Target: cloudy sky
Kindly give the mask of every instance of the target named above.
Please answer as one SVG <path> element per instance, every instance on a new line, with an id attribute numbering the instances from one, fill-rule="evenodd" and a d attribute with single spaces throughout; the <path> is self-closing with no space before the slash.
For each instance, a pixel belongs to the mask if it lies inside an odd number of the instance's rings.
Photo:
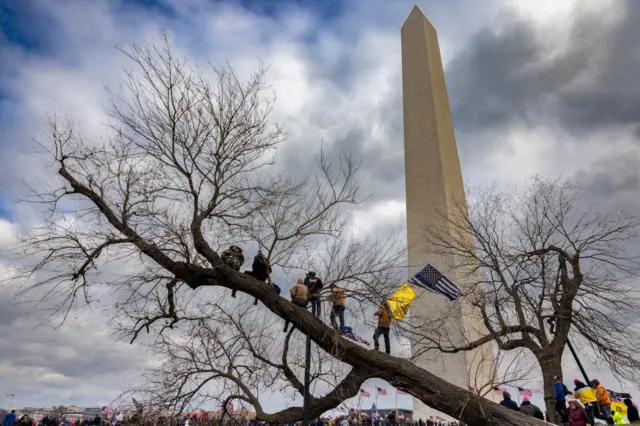
<path id="1" fill-rule="evenodd" d="M 404 227 L 400 28 L 415 2 L 396 0 L 313 1 L 239 0 L 0 0 L 0 244 L 4 250 L 14 245 L 16 228 L 30 218 L 28 207 L 15 203 L 38 178 L 47 178 L 42 159 L 30 152 L 30 141 L 41 134 L 45 113 L 54 111 L 70 115 L 88 129 L 100 128 L 106 99 L 105 86 L 116 85 L 126 61 L 115 45 L 156 39 L 159 28 L 166 28 L 179 51 L 197 64 L 228 62 L 242 72 L 252 69 L 259 59 L 271 66 L 268 79 L 277 95 L 276 118 L 287 125 L 290 135 L 279 156 L 290 167 L 305 168 L 322 144 L 329 152 L 350 151 L 362 158 L 365 190 L 373 196 L 354 216 L 361 228 Z M 464 176 L 468 185 L 509 184 L 522 182 L 535 173 L 579 177 L 595 199 L 609 205 L 635 209 L 640 175 L 640 2 L 632 0 L 557 1 L 549 0 L 417 1 L 438 31 Z M 80 314 L 60 329 L 40 324 L 42 316 L 34 307 L 13 303 L 9 288 L 0 289 L 0 394 L 16 393 L 16 406 L 49 406 L 55 404 L 102 405 L 111 401 L 151 360 L 141 348 L 113 342 L 99 309 Z M 574 377 L 575 365 L 565 356 L 569 377 Z M 621 388 L 615 381 L 607 387 Z"/>

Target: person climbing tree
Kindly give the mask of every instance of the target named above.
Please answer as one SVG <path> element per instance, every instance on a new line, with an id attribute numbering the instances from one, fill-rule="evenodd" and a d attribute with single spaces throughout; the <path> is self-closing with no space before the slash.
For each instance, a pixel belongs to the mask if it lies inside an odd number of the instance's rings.
<path id="1" fill-rule="evenodd" d="M 374 333 L 373 340 L 374 338 L 374 349 L 377 350 L 379 349 L 379 338 L 381 334 L 384 338 L 385 348 L 385 352 L 390 355 L 390 337 L 389 337 L 391 318 L 391 310 L 386 300 L 379 305 L 378 309 L 375 314 L 378 318 L 378 325 Z"/>
<path id="2" fill-rule="evenodd" d="M 344 315 L 346 303 L 346 297 L 343 289 L 339 287 L 333 282 L 330 286 L 331 291 L 330 295 L 330 299 L 332 303 L 332 310 L 330 315 L 330 319 L 331 325 L 335 328 L 337 328 L 336 320 L 336 316 L 338 316 L 340 323 L 340 329 L 345 328 L 345 322 Z"/>
<path id="3" fill-rule="evenodd" d="M 316 276 L 316 272 L 312 271 L 309 271 L 304 279 L 304 283 L 309 290 L 309 299 L 311 306 L 312 314 L 317 317 L 321 317 L 321 309 L 320 292 L 323 287 L 323 283 L 321 279 Z"/>
<path id="4" fill-rule="evenodd" d="M 303 279 L 298 279 L 297 283 L 290 289 L 291 299 L 292 303 L 298 306 L 306 309 L 307 307 L 309 296 L 309 292 L 308 288 L 304 284 Z M 288 330 L 289 321 L 286 321 L 283 332 L 284 330 L 285 334 Z"/>

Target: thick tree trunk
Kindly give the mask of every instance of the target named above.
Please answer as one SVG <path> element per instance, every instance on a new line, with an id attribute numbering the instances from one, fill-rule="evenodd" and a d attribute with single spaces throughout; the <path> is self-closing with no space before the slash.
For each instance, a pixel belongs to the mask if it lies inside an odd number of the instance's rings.
<path id="1" fill-rule="evenodd" d="M 299 330 L 304 330 L 318 346 L 339 360 L 367 373 L 367 377 L 377 377 L 385 380 L 395 387 L 403 389 L 429 406 L 461 421 L 470 426 L 544 425 L 544 422 L 508 409 L 454 385 L 417 366 L 408 360 L 393 357 L 378 351 L 370 350 L 342 337 L 334 330 L 316 318 L 309 312 L 296 306 L 277 295 L 271 286 L 223 266 L 215 269 L 200 269 L 196 271 L 189 266 L 189 274 L 182 278 L 193 288 L 209 285 L 220 286 L 244 292 L 258 299 L 270 310 L 280 317 L 292 323 Z M 319 403 L 316 407 L 322 411 L 309 413 L 312 419 L 320 415 L 328 409 Z M 288 412 L 299 417 L 301 410 L 292 410 Z M 270 417 L 266 412 L 264 417 Z M 300 420 L 300 418 L 286 420 Z"/>
<path id="2" fill-rule="evenodd" d="M 555 418 L 557 417 L 555 410 L 554 381 L 553 377 L 556 376 L 562 378 L 561 359 L 562 353 L 558 354 L 553 354 L 545 359 L 539 361 L 541 367 L 543 378 L 543 385 L 545 406 L 550 423 L 561 424 L 561 418 Z"/>

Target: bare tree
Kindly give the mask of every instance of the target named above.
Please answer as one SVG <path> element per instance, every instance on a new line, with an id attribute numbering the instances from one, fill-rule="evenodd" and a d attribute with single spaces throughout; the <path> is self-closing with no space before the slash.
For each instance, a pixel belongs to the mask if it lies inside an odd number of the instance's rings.
<path id="1" fill-rule="evenodd" d="M 535 357 L 542 372 L 547 412 L 554 413 L 553 376 L 562 377 L 561 359 L 569 338 L 589 349 L 617 375 L 631 380 L 638 377 L 640 362 L 637 354 L 640 347 L 638 330 L 633 319 L 640 308 L 637 286 L 633 283 L 639 269 L 638 259 L 633 251 L 638 235 L 638 219 L 621 213 L 607 214 L 599 212 L 592 202 L 583 197 L 578 185 L 560 180 L 535 177 L 524 191 L 500 192 L 492 189 L 478 193 L 468 207 L 463 203 L 457 204 L 455 214 L 443 221 L 444 225 L 428 229 L 428 239 L 437 252 L 453 254 L 466 284 L 462 299 L 470 303 L 479 313 L 487 331 L 476 339 L 455 343 L 433 326 L 421 334 L 420 343 L 423 351 L 433 350 L 451 353 L 473 350 L 493 341 L 501 351 L 525 349 Z"/>
<path id="2" fill-rule="evenodd" d="M 349 209 L 361 201 L 357 162 L 348 156 L 335 163 L 321 155 L 314 170 L 303 176 L 275 171 L 275 150 L 285 134 L 270 118 L 273 98 L 267 96 L 263 67 L 243 81 L 228 65 L 213 69 L 213 77 L 189 67 L 185 61 L 174 56 L 165 36 L 161 47 L 133 46 L 122 51 L 134 62 L 137 71 L 128 71 L 120 92 L 113 92 L 107 136 L 98 142 L 83 138 L 75 126 L 52 118 L 46 145 L 59 175 L 51 190 L 38 193 L 34 200 L 49 209 L 43 225 L 24 236 L 22 243 L 28 278 L 24 291 L 59 299 L 56 312 L 64 316 L 81 298 L 89 302 L 92 289 L 101 284 L 113 296 L 120 331 L 157 349 L 167 364 L 149 375 L 146 396 L 158 396 L 156 409 L 188 407 L 204 400 L 243 401 L 254 406 L 259 419 L 290 423 L 301 418 L 301 407 L 292 407 L 273 414 L 262 410 L 258 391 L 276 382 L 302 392 L 297 363 L 296 336 L 309 335 L 316 346 L 315 382 L 334 386 L 326 395 L 311 398 L 310 416 L 315 417 L 357 393 L 364 379 L 379 377 L 441 411 L 472 425 L 506 425 L 523 421 L 523 417 L 449 383 L 406 360 L 373 351 L 347 339 L 274 291 L 271 276 L 266 283 L 226 266 L 218 253 L 230 242 L 243 242 L 264 249 L 268 264 L 288 270 L 313 265 L 330 282 L 343 281 L 351 298 L 366 307 L 389 295 L 399 280 L 399 266 L 404 259 L 404 250 L 395 250 L 391 240 L 358 236 L 349 229 Z M 227 290 L 243 293 L 265 305 L 248 311 L 242 309 L 243 298 L 231 299 Z M 273 333 L 277 317 L 290 322 L 297 330 L 277 339 Z M 343 366 L 330 374 L 322 364 L 327 361 Z M 206 387 L 215 380 L 218 391 Z M 117 273 L 108 273 L 108 266 L 117 267 Z"/>
<path id="3" fill-rule="evenodd" d="M 504 385 L 509 385 L 518 387 L 525 386 L 534 379 L 534 374 L 537 369 L 537 365 L 532 360 L 528 359 L 523 349 L 508 352 L 504 351 L 492 351 L 489 357 L 485 351 L 478 351 L 472 352 L 470 375 L 470 380 L 469 389 L 484 397 L 488 397 L 493 392 L 495 388 Z"/>

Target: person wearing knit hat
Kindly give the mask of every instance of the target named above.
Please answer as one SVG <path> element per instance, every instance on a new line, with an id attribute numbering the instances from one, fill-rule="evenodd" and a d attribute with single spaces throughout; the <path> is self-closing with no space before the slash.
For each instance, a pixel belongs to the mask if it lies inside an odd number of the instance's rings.
<path id="1" fill-rule="evenodd" d="M 536 405 L 532 404 L 529 397 L 525 396 L 522 403 L 521 403 L 519 411 L 525 414 L 539 419 L 544 420 L 544 416 L 542 412 Z"/>

